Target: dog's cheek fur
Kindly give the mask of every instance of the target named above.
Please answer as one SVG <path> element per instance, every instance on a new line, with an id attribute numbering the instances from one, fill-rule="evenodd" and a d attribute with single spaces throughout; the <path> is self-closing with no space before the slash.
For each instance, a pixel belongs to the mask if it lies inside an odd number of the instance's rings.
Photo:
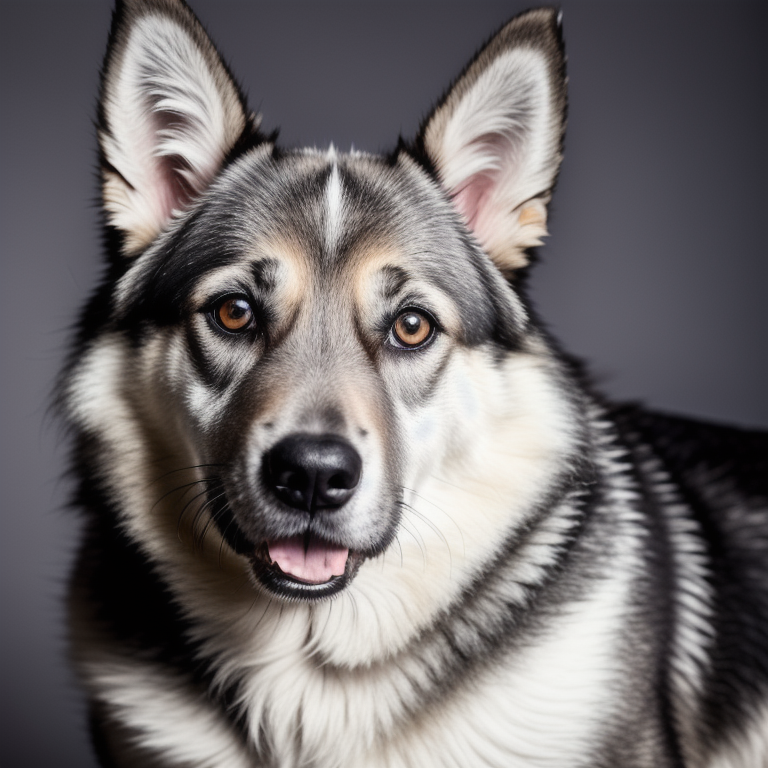
<path id="1" fill-rule="evenodd" d="M 400 435 L 399 450 L 406 452 L 404 480 L 405 503 L 396 541 L 376 560 L 365 564 L 341 601 L 351 601 L 349 610 L 335 610 L 322 625 L 323 633 L 313 636 L 313 646 L 334 665 L 349 667 L 368 664 L 404 649 L 442 608 L 447 610 L 482 572 L 490 567 L 506 544 L 526 524 L 528 515 L 551 495 L 557 496 L 557 484 L 576 467 L 578 450 L 585 435 L 575 405 L 552 380 L 560 375 L 557 362 L 532 351 L 540 343 L 532 338 L 530 351 L 512 357 L 503 364 L 493 364 L 493 348 L 459 349 L 452 354 L 439 389 L 431 400 L 396 414 Z"/>
<path id="2" fill-rule="evenodd" d="M 207 526 L 206 481 L 211 471 L 205 440 L 211 425 L 200 414 L 212 415 L 218 399 L 204 388 L 190 363 L 183 337 L 175 327 L 158 330 L 152 340 L 137 344 L 120 333 L 107 334 L 90 346 L 71 376 L 67 393 L 68 411 L 85 435 L 96 444 L 92 470 L 101 478 L 121 526 L 161 568 L 168 562 L 172 581 L 190 569 L 218 582 L 244 572 L 242 560 L 223 547 L 214 527 Z M 189 418 L 190 405 L 194 405 L 197 421 Z"/>

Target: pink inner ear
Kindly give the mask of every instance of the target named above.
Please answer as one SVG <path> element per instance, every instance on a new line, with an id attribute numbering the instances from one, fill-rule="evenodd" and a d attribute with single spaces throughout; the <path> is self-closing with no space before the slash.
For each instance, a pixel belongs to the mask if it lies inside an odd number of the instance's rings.
<path id="1" fill-rule="evenodd" d="M 157 168 L 157 182 L 160 187 L 158 194 L 162 216 L 165 221 L 170 219 L 174 210 L 183 210 L 194 197 L 194 191 L 190 183 L 182 176 L 181 172 L 189 169 L 189 165 L 182 156 L 172 155 L 156 158 Z"/>
<path id="2" fill-rule="evenodd" d="M 163 219 L 166 223 L 172 216 L 173 212 L 183 210 L 193 198 L 195 190 L 185 176 L 191 169 L 186 159 L 178 154 L 170 155 L 155 155 L 154 160 L 156 169 L 155 182 L 158 186 L 156 193 Z M 181 116 L 167 111 L 153 111 L 152 116 L 152 147 L 159 147 L 170 132 L 183 133 L 185 121 Z"/>
<path id="3" fill-rule="evenodd" d="M 487 174 L 482 173 L 471 177 L 467 183 L 453 195 L 454 203 L 481 244 L 486 241 L 482 231 L 483 214 L 490 198 L 495 181 Z"/>

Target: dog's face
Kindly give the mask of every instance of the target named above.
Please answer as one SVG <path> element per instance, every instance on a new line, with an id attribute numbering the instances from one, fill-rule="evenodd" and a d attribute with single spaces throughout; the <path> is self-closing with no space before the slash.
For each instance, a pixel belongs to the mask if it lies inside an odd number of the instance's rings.
<path id="1" fill-rule="evenodd" d="M 106 214 L 119 242 L 110 283 L 101 296 L 108 311 L 90 355 L 106 357 L 118 346 L 132 365 L 101 391 L 84 362 L 71 395 L 85 425 L 103 419 L 107 397 L 140 414 L 142 433 L 124 438 L 125 458 L 149 447 L 159 467 L 188 467 L 203 489 L 184 522 L 190 498 L 177 500 L 178 526 L 198 527 L 248 564 L 261 587 L 282 598 L 315 599 L 344 589 L 364 562 L 382 553 L 395 538 L 406 499 L 434 472 L 470 463 L 478 420 L 491 418 L 489 392 L 510 382 L 510 360 L 539 347 L 510 276 L 526 262 L 525 250 L 545 234 L 546 206 L 559 164 L 564 108 L 562 50 L 553 13 L 536 11 L 510 23 L 479 56 L 426 123 L 416 143 L 386 159 L 355 153 L 280 151 L 255 128 L 238 91 L 198 23 L 184 5 L 164 0 L 121 5 L 105 67 L 100 131 Z"/>
<path id="2" fill-rule="evenodd" d="M 119 326 L 136 330 L 157 368 L 153 377 L 167 407 L 174 408 L 196 462 L 213 470 L 211 513 L 233 549 L 249 557 L 263 583 L 284 595 L 320 596 L 342 587 L 362 559 L 379 553 L 393 540 L 406 488 L 413 488 L 453 439 L 451 409 L 473 405 L 446 398 L 446 372 L 463 349 L 513 347 L 525 319 L 511 292 L 485 255 L 466 237 L 456 214 L 419 166 L 408 158 L 392 163 L 365 157 L 294 154 L 277 157 L 257 147 L 233 163 L 196 207 L 194 215 L 136 261 L 117 285 Z"/>

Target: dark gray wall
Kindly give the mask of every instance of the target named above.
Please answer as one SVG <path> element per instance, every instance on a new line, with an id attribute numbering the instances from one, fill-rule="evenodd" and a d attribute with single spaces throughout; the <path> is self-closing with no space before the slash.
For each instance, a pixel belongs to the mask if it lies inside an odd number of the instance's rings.
<path id="1" fill-rule="evenodd" d="M 589 358 L 604 391 L 617 398 L 642 398 L 653 406 L 707 418 L 768 427 L 767 193 L 766 174 L 767 15 L 765 2 L 566 2 L 564 20 L 569 60 L 571 105 L 565 164 L 553 208 L 551 236 L 533 281 L 533 292 L 542 314 L 570 351 Z M 81 719 L 82 707 L 63 662 L 61 597 L 78 525 L 61 507 L 69 485 L 61 478 L 65 442 L 45 418 L 50 386 L 67 344 L 67 328 L 99 272 L 93 127 L 97 76 L 110 18 L 108 2 L 0 2 L 2 103 L 0 233 L 2 249 L 2 534 L 0 538 L 3 711 L 0 721 L 0 761 L 9 768 L 90 765 Z M 488 33 L 532 0 L 497 2 L 244 2 L 201 0 L 193 2 L 271 128 L 281 124 L 284 143 L 378 150 L 391 147 L 399 131 L 410 137 L 423 114 Z"/>

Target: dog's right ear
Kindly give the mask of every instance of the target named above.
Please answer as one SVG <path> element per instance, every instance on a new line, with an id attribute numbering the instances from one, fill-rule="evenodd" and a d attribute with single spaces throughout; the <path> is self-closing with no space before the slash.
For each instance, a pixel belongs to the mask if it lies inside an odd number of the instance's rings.
<path id="1" fill-rule="evenodd" d="M 118 0 L 102 75 L 99 126 L 104 206 L 108 222 L 122 233 L 123 252 L 130 257 L 145 248 L 179 211 L 183 210 L 212 180 L 230 151 L 244 134 L 255 131 L 253 118 L 248 114 L 242 94 L 198 20 L 182 0 Z"/>

